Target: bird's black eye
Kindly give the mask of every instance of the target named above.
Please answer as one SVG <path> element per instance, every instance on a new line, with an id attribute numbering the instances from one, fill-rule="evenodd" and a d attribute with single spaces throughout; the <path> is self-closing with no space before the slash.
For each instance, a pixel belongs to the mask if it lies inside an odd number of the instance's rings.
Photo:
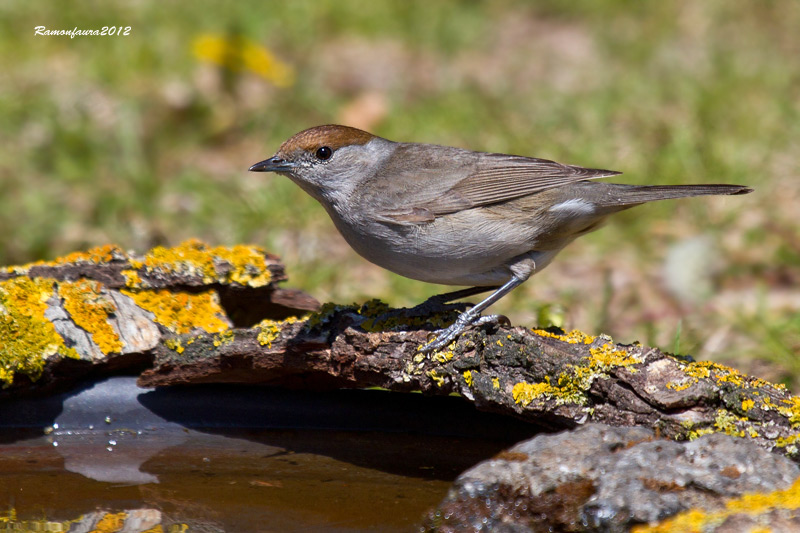
<path id="1" fill-rule="evenodd" d="M 331 157 L 333 152 L 331 148 L 327 146 L 323 146 L 318 148 L 314 155 L 320 160 L 326 160 Z"/>

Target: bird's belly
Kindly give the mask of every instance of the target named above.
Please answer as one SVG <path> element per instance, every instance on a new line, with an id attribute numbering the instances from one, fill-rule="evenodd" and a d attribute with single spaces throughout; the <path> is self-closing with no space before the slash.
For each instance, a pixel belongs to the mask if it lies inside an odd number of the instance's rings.
<path id="1" fill-rule="evenodd" d="M 369 224 L 369 232 L 354 232 L 351 227 L 338 227 L 341 233 L 355 251 L 371 262 L 405 277 L 427 282 L 450 285 L 490 286 L 503 284 L 512 277 L 510 266 L 518 256 L 532 251 L 532 242 L 519 232 L 510 234 L 502 228 L 466 223 L 462 220 L 443 217 L 430 224 L 418 225 L 389 226 L 378 223 Z"/>
<path id="2" fill-rule="evenodd" d="M 483 258 L 454 257 L 450 256 L 433 257 L 398 253 L 385 253 L 369 256 L 362 254 L 365 258 L 376 264 L 405 277 L 431 283 L 450 285 L 486 286 L 502 285 L 509 280 L 512 274 L 508 267 L 502 262 L 489 263 Z"/>

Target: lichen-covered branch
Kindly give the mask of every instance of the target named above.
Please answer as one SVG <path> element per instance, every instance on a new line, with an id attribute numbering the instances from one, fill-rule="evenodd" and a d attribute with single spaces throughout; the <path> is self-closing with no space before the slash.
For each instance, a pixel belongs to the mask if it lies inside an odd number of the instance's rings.
<path id="1" fill-rule="evenodd" d="M 198 241 L 190 241 L 173 248 L 156 247 L 143 256 L 126 252 L 116 246 L 110 245 L 46 262 L 0 269 L 0 384 L 7 391 L 31 386 L 42 387 L 59 378 L 58 368 L 71 361 L 69 374 L 74 377 L 101 363 L 116 368 L 142 363 L 156 346 L 175 334 L 223 332 L 234 326 L 248 326 L 266 317 L 287 317 L 318 308 L 318 302 L 301 292 L 277 288 L 275 283 L 286 279 L 283 266 L 277 258 L 254 246 L 210 247 Z"/>
<path id="2" fill-rule="evenodd" d="M 591 420 L 617 426 L 644 426 L 654 428 L 663 436 L 685 440 L 716 432 L 748 438 L 767 448 L 777 447 L 791 456 L 797 455 L 796 439 L 800 438 L 800 400 L 782 386 L 744 375 L 727 366 L 673 357 L 656 349 L 638 345 L 618 345 L 606 336 L 504 327 L 470 330 L 445 350 L 425 356 L 416 351 L 434 327 L 408 310 L 391 310 L 375 300 L 361 307 L 327 305 L 305 320 L 265 321 L 256 327 L 219 334 L 177 337 L 157 347 L 154 367 L 141 374 L 141 385 L 156 386 L 183 383 L 233 382 L 264 383 L 296 387 L 380 387 L 397 391 L 420 391 L 431 394 L 460 394 L 483 410 L 510 414 L 545 427 L 572 427 Z M 456 315 L 452 310 L 432 317 L 437 326 L 445 323 Z"/>

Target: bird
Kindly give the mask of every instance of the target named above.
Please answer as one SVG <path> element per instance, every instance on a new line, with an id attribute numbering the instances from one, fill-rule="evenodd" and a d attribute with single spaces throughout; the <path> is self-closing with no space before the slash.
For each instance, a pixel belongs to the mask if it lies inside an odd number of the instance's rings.
<path id="1" fill-rule="evenodd" d="M 447 346 L 469 327 L 498 320 L 496 315 L 482 316 L 483 311 L 551 263 L 554 257 L 573 240 L 599 228 L 610 215 L 647 202 L 705 195 L 738 195 L 753 192 L 749 186 L 722 184 L 674 185 L 635 185 L 601 182 L 595 180 L 622 174 L 616 171 L 570 165 L 534 157 L 473 151 L 455 147 L 409 142 L 395 142 L 349 126 L 330 124 L 305 129 L 287 139 L 273 156 L 248 167 L 252 172 L 274 172 L 290 179 L 321 204 L 346 242 L 366 260 L 405 277 L 429 283 L 470 287 L 435 297 L 439 303 L 491 291 L 488 297 L 461 313 L 449 327 L 435 332 L 435 337 L 419 349 L 425 354 Z"/>

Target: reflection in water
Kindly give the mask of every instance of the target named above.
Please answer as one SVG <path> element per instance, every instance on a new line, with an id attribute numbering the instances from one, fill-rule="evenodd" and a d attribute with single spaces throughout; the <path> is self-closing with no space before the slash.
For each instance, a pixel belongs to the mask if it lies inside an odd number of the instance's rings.
<path id="1" fill-rule="evenodd" d="M 133 378 L 114 378 L 69 395 L 0 405 L 0 505 L 15 511 L 0 519 L 0 527 L 17 531 L 332 531 L 410 531 L 427 509 L 440 502 L 457 473 L 534 432 L 529 426 L 507 419 L 479 413 L 459 398 L 425 398 L 417 394 L 395 394 L 378 391 L 293 392 L 255 387 L 213 386 L 160 390 L 138 389 Z M 44 523 L 62 524 L 61 529 L 44 529 Z"/>
<path id="2" fill-rule="evenodd" d="M 135 509 L 112 513 L 99 511 L 86 514 L 72 520 L 60 521 L 38 520 L 18 521 L 12 518 L 0 517 L 0 529 L 27 532 L 35 532 L 106 533 L 116 532 L 147 533 L 171 533 L 188 532 L 188 526 L 184 524 L 174 524 L 166 526 L 162 523 L 162 513 L 155 509 Z"/>
<path id="3" fill-rule="evenodd" d="M 171 422 L 142 407 L 138 400 L 139 395 L 146 393 L 149 389 L 139 389 L 130 378 L 113 378 L 94 384 L 78 394 L 64 399 L 62 412 L 55 420 L 51 437 L 53 446 L 64 459 L 64 470 L 80 474 L 97 481 L 134 484 L 157 483 L 158 479 L 155 475 L 140 471 L 140 465 L 163 449 L 179 445 L 186 440 L 179 424 Z"/>

